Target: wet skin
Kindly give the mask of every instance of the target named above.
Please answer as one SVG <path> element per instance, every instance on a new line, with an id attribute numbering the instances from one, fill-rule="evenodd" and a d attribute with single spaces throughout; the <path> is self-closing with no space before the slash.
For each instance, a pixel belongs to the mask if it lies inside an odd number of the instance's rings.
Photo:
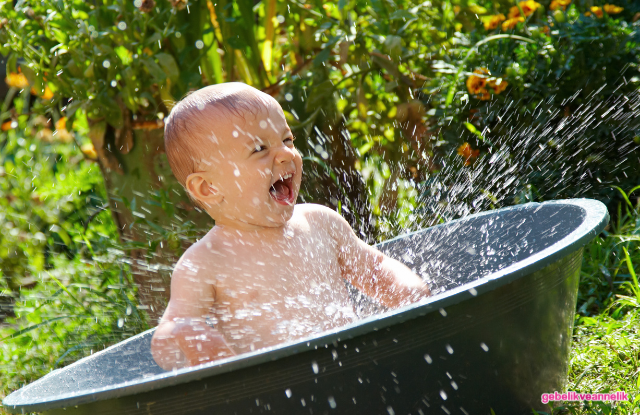
<path id="1" fill-rule="evenodd" d="M 211 119 L 212 144 L 201 164 L 201 171 L 188 176 L 186 188 L 206 207 L 207 211 L 216 221 L 216 226 L 202 239 L 189 248 L 177 264 L 172 277 L 171 299 L 152 340 L 152 353 L 157 363 L 165 369 L 194 365 L 278 344 L 343 326 L 356 318 L 343 280 L 348 281 L 367 295 L 392 308 L 408 304 L 430 295 L 427 286 L 404 265 L 387 257 L 358 239 L 346 221 L 332 209 L 312 204 L 294 205 L 299 191 L 302 172 L 302 159 L 293 144 L 293 137 L 279 105 L 274 100 L 270 105 L 261 107 L 256 117 Z"/>

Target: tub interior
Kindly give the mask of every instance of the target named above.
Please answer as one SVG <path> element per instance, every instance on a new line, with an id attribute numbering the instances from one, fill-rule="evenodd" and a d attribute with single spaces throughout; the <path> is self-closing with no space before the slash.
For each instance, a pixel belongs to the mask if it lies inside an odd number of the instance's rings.
<path id="1" fill-rule="evenodd" d="M 509 209 L 492 212 L 438 226 L 383 243 L 378 247 L 384 252 L 402 261 L 429 281 L 434 293 L 442 292 L 491 274 L 541 251 L 564 238 L 583 223 L 586 213 L 580 206 L 556 203 L 552 204 L 531 204 Z M 55 400 L 59 395 L 76 396 L 106 388 L 110 389 L 137 383 L 146 378 L 165 373 L 154 361 L 150 353 L 151 330 L 60 370 L 55 371 L 18 392 L 20 402 Z"/>
<path id="2" fill-rule="evenodd" d="M 505 268 L 545 249 L 566 237 L 583 223 L 586 216 L 585 210 L 579 206 L 560 204 L 530 204 L 519 207 L 473 217 L 434 227 L 420 233 L 416 233 L 380 244 L 379 249 L 388 255 L 402 261 L 429 283 L 433 295 L 474 281 Z"/>

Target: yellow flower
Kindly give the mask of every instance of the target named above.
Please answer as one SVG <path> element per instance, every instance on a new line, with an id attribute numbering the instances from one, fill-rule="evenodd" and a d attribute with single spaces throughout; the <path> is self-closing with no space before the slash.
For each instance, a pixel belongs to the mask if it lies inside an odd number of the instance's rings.
<path id="1" fill-rule="evenodd" d="M 24 74 L 20 73 L 9 73 L 5 80 L 6 84 L 10 87 L 18 88 L 22 89 L 28 87 L 29 85 L 28 81 Z"/>
<path id="2" fill-rule="evenodd" d="M 499 14 L 497 15 L 488 16 L 488 17 L 484 19 L 484 26 L 487 31 L 493 30 L 497 28 L 501 22 L 502 22 L 506 19 L 504 15 L 505 14 Z"/>
<path id="3" fill-rule="evenodd" d="M 511 7 L 508 15 L 509 19 L 513 19 L 519 17 L 523 17 L 520 12 L 520 8 L 524 14 L 524 17 L 527 17 L 535 12 L 542 5 L 536 1 L 530 0 L 526 1 L 522 1 L 518 3 L 519 7 L 515 6 Z"/>
<path id="4" fill-rule="evenodd" d="M 457 149 L 457 154 L 461 156 L 465 159 L 465 165 L 469 166 L 472 162 L 472 159 L 474 159 L 478 157 L 480 152 L 479 150 L 473 150 L 469 143 L 465 142 Z"/>
<path id="5" fill-rule="evenodd" d="M 602 18 L 603 16 L 603 11 L 601 7 L 594 6 L 590 8 L 590 12 L 586 12 L 585 14 L 586 16 L 590 16 L 592 13 L 598 17 L 598 18 Z"/>
<path id="6" fill-rule="evenodd" d="M 624 9 L 625 8 L 614 5 L 610 4 L 605 4 L 603 7 L 604 11 L 608 14 L 610 15 L 617 14 L 621 13 Z"/>
<path id="7" fill-rule="evenodd" d="M 89 158 L 95 160 L 98 158 L 97 153 L 93 144 L 91 143 L 87 143 L 89 144 L 84 144 L 81 146 L 81 150 L 83 154 L 84 154 Z"/>
<path id="8" fill-rule="evenodd" d="M 517 18 L 512 18 L 507 20 L 502 23 L 502 30 L 505 31 L 512 29 L 516 27 L 518 23 L 521 23 L 525 21 L 525 17 L 515 17 Z"/>
<path id="9" fill-rule="evenodd" d="M 469 92 L 473 95 L 481 94 L 486 93 L 487 77 L 479 76 L 471 74 L 468 78 L 466 82 L 467 88 Z M 490 75 L 489 70 L 485 68 L 481 68 L 474 71 L 475 74 L 486 75 Z"/>
<path id="10" fill-rule="evenodd" d="M 553 0 L 550 5 L 550 10 L 556 10 L 560 8 L 564 10 L 570 5 L 571 1 L 572 0 Z"/>

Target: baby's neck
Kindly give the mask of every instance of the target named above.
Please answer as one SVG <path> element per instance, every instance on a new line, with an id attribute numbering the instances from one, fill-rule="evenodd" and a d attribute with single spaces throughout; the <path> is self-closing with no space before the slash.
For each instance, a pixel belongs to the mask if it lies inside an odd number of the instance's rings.
<path id="1" fill-rule="evenodd" d="M 286 224 L 272 227 L 258 226 L 241 222 L 239 227 L 237 223 L 217 222 L 211 232 L 218 235 L 228 237 L 263 237 L 281 235 L 286 233 L 290 227 L 288 221 Z"/>

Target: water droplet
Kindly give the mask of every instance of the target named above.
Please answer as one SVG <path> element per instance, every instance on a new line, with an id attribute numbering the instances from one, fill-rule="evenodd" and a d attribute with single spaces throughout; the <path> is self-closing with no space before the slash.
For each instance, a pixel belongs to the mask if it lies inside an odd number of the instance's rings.
<path id="1" fill-rule="evenodd" d="M 278 23 L 282 24 L 283 23 L 285 22 L 285 17 L 282 15 L 278 15 L 277 18 Z"/>
<path id="2" fill-rule="evenodd" d="M 391 415 L 395 415 L 395 412 L 391 406 L 388 406 L 387 409 L 388 414 Z"/>
<path id="3" fill-rule="evenodd" d="M 306 403 L 304 398 L 301 398 L 301 404 L 304 408 L 306 405 Z"/>
<path id="4" fill-rule="evenodd" d="M 317 362 L 313 361 L 311 367 L 312 365 L 312 369 L 315 374 L 318 374 L 319 372 L 319 368 Z"/>
<path id="5" fill-rule="evenodd" d="M 480 342 L 480 347 L 486 352 L 490 351 L 489 350 L 489 348 L 483 341 L 481 344 Z"/>
<path id="6" fill-rule="evenodd" d="M 122 30 L 126 30 L 127 26 L 126 22 L 122 21 L 117 24 L 118 29 Z"/>
<path id="7" fill-rule="evenodd" d="M 110 84 L 112 86 L 110 87 L 115 87 L 117 86 L 117 82 L 114 80 L 112 80 Z"/>
<path id="8" fill-rule="evenodd" d="M 111 65 L 109 60 L 104 60 L 102 64 L 104 68 L 109 68 L 110 66 Z"/>
<path id="9" fill-rule="evenodd" d="M 232 133 L 232 136 L 236 138 L 240 135 L 239 134 L 238 131 L 234 130 Z"/>
<path id="10" fill-rule="evenodd" d="M 293 100 L 293 95 L 289 93 L 286 93 L 285 96 L 285 100 L 290 102 L 291 101 Z"/>
<path id="11" fill-rule="evenodd" d="M 447 316 L 447 312 L 442 308 L 440 308 L 439 311 L 443 317 L 446 317 Z"/>
<path id="12" fill-rule="evenodd" d="M 181 38 L 182 34 L 181 36 L 181 32 L 176 32 L 175 35 L 176 38 Z"/>
<path id="13" fill-rule="evenodd" d="M 453 348 L 448 344 L 446 345 L 446 349 L 449 354 L 453 354 L 454 352 Z"/>
<path id="14" fill-rule="evenodd" d="M 234 171 L 234 176 L 238 177 L 240 176 L 240 172 L 238 168 L 237 167 Z"/>
<path id="15" fill-rule="evenodd" d="M 124 320 L 123 318 L 119 318 L 117 324 L 118 327 L 121 328 L 122 328 L 124 324 Z"/>
<path id="16" fill-rule="evenodd" d="M 446 392 L 444 390 L 440 390 L 440 395 L 443 400 L 447 400 L 448 397 L 447 396 Z"/>
<path id="17" fill-rule="evenodd" d="M 294 236 L 294 230 L 288 227 L 285 229 L 284 236 L 288 239 L 292 239 Z"/>
<path id="18" fill-rule="evenodd" d="M 259 123 L 259 126 L 264 129 L 268 128 L 267 127 L 267 122 L 263 120 L 262 119 Z"/>
<path id="19" fill-rule="evenodd" d="M 328 402 L 331 408 L 334 409 L 335 409 L 337 405 L 335 400 L 333 396 L 329 396 L 328 398 Z"/>
<path id="20" fill-rule="evenodd" d="M 468 290 L 471 295 L 475 297 L 478 294 L 476 289 L 475 288 L 471 288 Z"/>
<path id="21" fill-rule="evenodd" d="M 451 383 L 452 388 L 455 390 L 459 389 L 458 388 L 458 386 L 456 382 L 452 380 Z"/>
<path id="22" fill-rule="evenodd" d="M 431 364 L 433 361 L 429 354 L 425 354 L 424 357 L 425 361 L 429 364 Z"/>
<path id="23" fill-rule="evenodd" d="M 203 49 L 204 46 L 204 42 L 201 40 L 197 40 L 195 43 L 195 47 L 198 49 Z"/>
<path id="24" fill-rule="evenodd" d="M 286 389 L 285 392 L 285 396 L 286 394 L 287 398 L 291 398 L 292 394 L 292 393 L 291 389 Z"/>

